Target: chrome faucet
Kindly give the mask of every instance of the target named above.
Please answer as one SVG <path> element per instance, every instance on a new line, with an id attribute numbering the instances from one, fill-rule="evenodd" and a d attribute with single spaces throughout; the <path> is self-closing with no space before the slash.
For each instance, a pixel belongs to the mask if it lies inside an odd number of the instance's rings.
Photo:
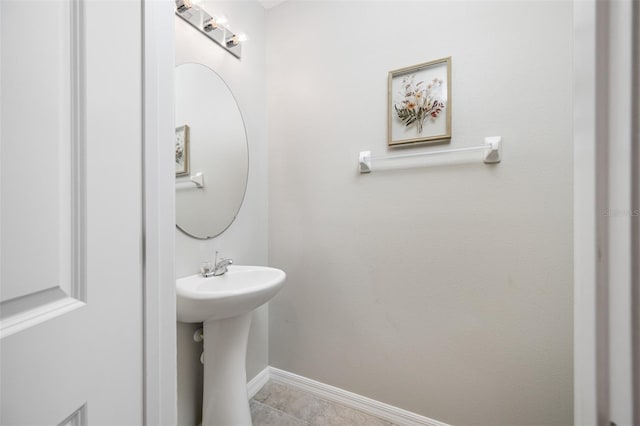
<path id="1" fill-rule="evenodd" d="M 213 266 L 208 262 L 204 262 L 208 265 L 203 265 L 201 272 L 202 276 L 204 277 L 219 276 L 225 274 L 227 271 L 227 267 L 233 263 L 232 259 L 222 258 L 218 262 L 218 251 L 216 251 Z"/>

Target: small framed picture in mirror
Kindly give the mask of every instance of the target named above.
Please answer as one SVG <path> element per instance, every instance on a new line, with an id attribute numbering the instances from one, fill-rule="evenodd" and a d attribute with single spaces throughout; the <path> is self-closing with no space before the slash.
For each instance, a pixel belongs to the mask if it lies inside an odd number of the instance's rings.
<path id="1" fill-rule="evenodd" d="M 176 128 L 175 133 L 175 170 L 176 176 L 184 176 L 189 174 L 189 125 L 184 125 Z"/>

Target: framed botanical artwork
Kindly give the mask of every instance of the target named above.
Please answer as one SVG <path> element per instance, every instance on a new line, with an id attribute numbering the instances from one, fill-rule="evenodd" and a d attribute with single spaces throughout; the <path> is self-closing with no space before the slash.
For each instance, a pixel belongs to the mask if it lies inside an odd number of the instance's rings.
<path id="1" fill-rule="evenodd" d="M 186 124 L 175 129 L 175 172 L 176 176 L 184 176 L 189 174 L 189 126 Z"/>
<path id="2" fill-rule="evenodd" d="M 388 146 L 396 146 L 418 143 L 435 143 L 451 140 L 451 56 L 421 64 L 396 70 L 390 71 L 388 77 Z"/>

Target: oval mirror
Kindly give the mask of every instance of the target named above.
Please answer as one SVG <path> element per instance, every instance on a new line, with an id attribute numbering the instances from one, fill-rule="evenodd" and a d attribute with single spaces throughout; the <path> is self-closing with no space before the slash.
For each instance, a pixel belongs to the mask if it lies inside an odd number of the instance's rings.
<path id="1" fill-rule="evenodd" d="M 248 178 L 248 148 L 244 122 L 237 103 L 230 89 L 218 74 L 204 65 L 195 63 L 185 63 L 176 67 L 175 77 L 176 167 L 176 223 L 179 229 L 193 237 L 203 239 L 215 237 L 228 228 L 235 218 L 243 201 Z"/>

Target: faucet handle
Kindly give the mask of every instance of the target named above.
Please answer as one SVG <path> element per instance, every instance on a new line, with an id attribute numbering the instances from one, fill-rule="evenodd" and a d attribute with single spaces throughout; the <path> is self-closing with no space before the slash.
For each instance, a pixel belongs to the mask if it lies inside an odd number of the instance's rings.
<path id="1" fill-rule="evenodd" d="M 214 269 L 214 265 L 209 261 L 204 261 L 201 266 L 200 271 L 202 275 L 202 276 L 207 277 L 211 274 Z"/>

